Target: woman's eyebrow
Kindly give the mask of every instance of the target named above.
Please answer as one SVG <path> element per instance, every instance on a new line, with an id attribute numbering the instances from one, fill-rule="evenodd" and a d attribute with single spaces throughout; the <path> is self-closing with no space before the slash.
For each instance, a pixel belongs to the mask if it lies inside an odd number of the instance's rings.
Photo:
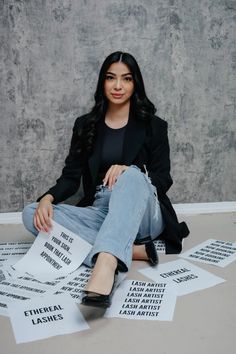
<path id="1" fill-rule="evenodd" d="M 131 72 L 129 72 L 124 74 L 120 75 L 123 77 L 124 77 L 128 75 L 132 75 Z M 112 72 L 107 71 L 109 72 L 105 73 L 111 75 L 116 76 L 116 74 Z"/>

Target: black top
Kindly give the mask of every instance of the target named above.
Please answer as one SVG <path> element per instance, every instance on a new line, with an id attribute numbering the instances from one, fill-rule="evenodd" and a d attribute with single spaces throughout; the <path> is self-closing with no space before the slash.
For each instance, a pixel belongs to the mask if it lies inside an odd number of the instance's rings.
<path id="1" fill-rule="evenodd" d="M 102 144 L 101 157 L 98 176 L 97 181 L 97 185 L 102 184 L 104 178 L 107 171 L 112 165 L 117 164 L 121 165 L 124 164 L 122 159 L 123 151 L 124 133 L 125 135 L 126 124 L 123 128 L 114 129 L 107 126 L 105 122 L 103 122 L 104 128 L 103 130 L 104 134 L 102 138 L 103 140 Z"/>

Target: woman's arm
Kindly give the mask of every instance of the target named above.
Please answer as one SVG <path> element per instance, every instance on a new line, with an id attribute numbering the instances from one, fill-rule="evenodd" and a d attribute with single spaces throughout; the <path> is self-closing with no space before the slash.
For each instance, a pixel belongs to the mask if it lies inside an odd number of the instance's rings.
<path id="1" fill-rule="evenodd" d="M 47 195 L 51 195 L 53 198 L 53 203 L 56 204 L 66 199 L 75 194 L 79 187 L 82 173 L 83 169 L 83 162 L 75 151 L 76 144 L 78 141 L 78 136 L 77 132 L 79 128 L 81 128 L 84 121 L 83 117 L 76 119 L 73 129 L 73 132 L 70 146 L 69 153 L 65 160 L 65 165 L 62 171 L 61 176 L 57 179 L 56 184 L 47 191 L 41 196 L 37 200 L 38 202 Z"/>
<path id="2" fill-rule="evenodd" d="M 77 131 L 81 126 L 82 122 L 81 118 L 77 118 L 74 125 L 73 130 L 69 153 L 65 161 L 65 165 L 60 176 L 55 185 L 40 197 L 36 200 L 39 202 L 36 210 L 34 216 L 34 224 L 35 228 L 39 231 L 43 231 L 48 232 L 51 227 L 51 220 L 53 216 L 53 208 L 52 203 L 56 204 L 66 199 L 72 195 L 78 190 L 82 173 L 83 167 L 82 161 L 79 158 L 75 151 L 76 144 L 78 140 L 78 136 Z"/>

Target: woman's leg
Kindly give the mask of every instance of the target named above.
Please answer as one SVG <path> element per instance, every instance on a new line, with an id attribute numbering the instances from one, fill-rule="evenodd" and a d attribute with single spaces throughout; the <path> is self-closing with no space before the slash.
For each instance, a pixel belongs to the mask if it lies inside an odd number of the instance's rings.
<path id="1" fill-rule="evenodd" d="M 158 202 L 154 194 L 155 188 L 151 184 L 147 177 L 136 166 L 130 166 L 121 176 L 120 175 L 111 193 L 107 188 L 105 193 L 110 193 L 109 208 L 107 215 L 98 233 L 92 250 L 89 255 L 92 264 L 95 263 L 96 257 L 99 253 L 103 252 L 111 254 L 118 259 L 119 269 L 125 271 L 129 269 L 132 259 L 132 249 L 133 243 L 137 235 L 141 238 L 151 234 L 155 236 L 162 231 L 163 225 Z"/>
<path id="2" fill-rule="evenodd" d="M 95 241 L 98 232 L 106 216 L 107 211 L 106 208 L 88 207 L 77 207 L 69 205 L 63 204 L 59 204 L 57 205 L 53 205 L 53 220 L 59 224 L 65 227 L 79 236 L 86 241 L 93 245 Z M 32 203 L 25 207 L 22 213 L 22 218 L 25 228 L 37 237 L 39 231 L 34 227 L 33 218 L 35 211 L 37 207 L 37 203 Z M 87 257 L 83 263 L 91 267 L 90 257 Z"/>
<path id="3" fill-rule="evenodd" d="M 148 236 L 149 236 L 153 239 L 155 239 L 161 234 L 164 229 L 164 223 L 161 211 L 159 202 L 158 200 L 155 186 L 152 185 L 148 177 L 145 174 L 145 177 L 150 184 L 150 188 L 152 189 L 153 193 L 151 193 L 142 221 L 140 225 L 138 235 L 137 233 L 136 241 L 140 241 Z M 146 252 L 146 248 L 144 244 L 142 245 L 133 245 L 133 260 L 150 260 Z"/>
<path id="4" fill-rule="evenodd" d="M 154 193 L 156 188 L 151 184 L 147 176 L 142 173 L 137 167 L 133 166 L 125 171 L 118 179 L 111 193 L 106 187 L 104 190 L 104 196 L 109 196 L 109 209 L 106 217 L 98 233 L 92 250 L 89 255 L 91 258 L 90 262 L 95 265 L 92 275 L 85 289 L 92 293 L 108 294 L 111 290 L 114 279 L 114 269 L 117 264 L 119 269 L 125 271 L 129 269 L 132 259 L 133 243 L 136 237 L 143 238 L 148 235 L 156 236 L 163 230 L 163 223 L 157 198 Z M 140 257 L 140 249 L 145 247 L 140 245 L 138 256 Z M 146 260 L 146 253 L 144 253 L 145 258 Z"/>

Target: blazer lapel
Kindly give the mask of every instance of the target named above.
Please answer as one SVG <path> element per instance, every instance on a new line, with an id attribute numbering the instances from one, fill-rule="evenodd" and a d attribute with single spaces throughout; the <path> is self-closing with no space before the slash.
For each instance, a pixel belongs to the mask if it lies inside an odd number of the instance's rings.
<path id="1" fill-rule="evenodd" d="M 104 127 L 103 120 L 102 120 L 98 123 L 97 134 L 97 135 L 94 147 L 93 152 L 88 161 L 89 168 L 91 173 L 93 184 L 96 185 L 96 181 L 99 169 L 101 157 L 102 147 L 104 132 Z"/>
<path id="2" fill-rule="evenodd" d="M 146 133 L 146 125 L 144 121 L 142 121 L 134 119 L 133 115 L 131 113 L 130 115 L 125 133 L 123 149 L 123 158 L 124 164 L 128 166 L 132 164 L 134 160 L 141 148 L 144 142 Z"/>

